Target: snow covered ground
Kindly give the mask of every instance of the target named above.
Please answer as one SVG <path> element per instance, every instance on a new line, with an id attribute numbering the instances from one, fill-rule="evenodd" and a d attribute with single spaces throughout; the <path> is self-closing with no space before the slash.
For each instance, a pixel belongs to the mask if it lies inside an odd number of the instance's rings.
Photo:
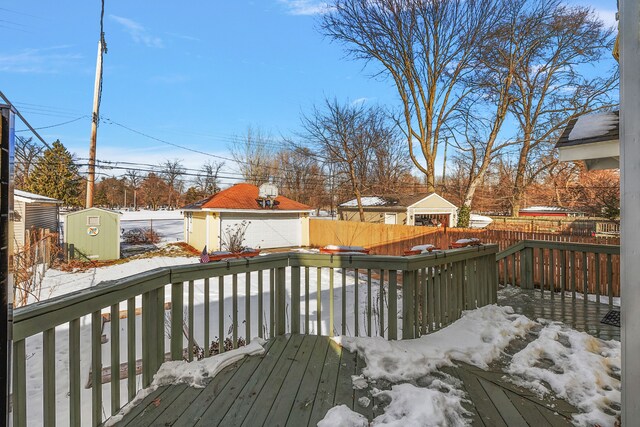
<path id="1" fill-rule="evenodd" d="M 161 210 L 157 211 L 141 210 L 139 211 L 123 211 L 121 218 L 121 228 L 126 231 L 135 228 L 151 228 L 160 235 L 162 241 L 167 242 L 184 241 L 183 222 L 183 218 L 182 211 L 178 210 Z"/>

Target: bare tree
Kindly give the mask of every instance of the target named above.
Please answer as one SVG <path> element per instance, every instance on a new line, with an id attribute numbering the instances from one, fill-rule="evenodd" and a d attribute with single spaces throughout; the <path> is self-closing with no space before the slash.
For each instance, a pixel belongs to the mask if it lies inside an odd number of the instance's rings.
<path id="1" fill-rule="evenodd" d="M 209 195 L 214 194 L 220 191 L 219 182 L 219 173 L 225 163 L 223 162 L 206 161 L 203 165 L 195 179 L 195 186 L 198 191 L 205 195 Z"/>
<path id="2" fill-rule="evenodd" d="M 518 124 L 519 151 L 517 158 L 511 205 L 512 215 L 518 216 L 527 186 L 534 182 L 540 174 L 555 164 L 557 158 L 549 153 L 561 131 L 571 119 L 593 111 L 610 108 L 616 101 L 612 99 L 618 80 L 617 66 L 607 73 L 600 73 L 606 77 L 589 77 L 583 72 L 584 67 L 596 64 L 604 66 L 601 62 L 605 56 L 610 54 L 614 41 L 611 28 L 607 28 L 589 7 L 563 6 L 558 0 L 545 0 L 537 11 L 520 24 L 530 26 L 515 71 L 511 93 L 512 101 L 509 106 Z"/>
<path id="3" fill-rule="evenodd" d="M 326 178 L 320 162 L 314 153 L 307 147 L 292 147 L 280 151 L 277 155 L 277 160 L 279 168 L 279 174 L 277 178 L 277 182 L 283 195 L 305 204 L 319 207 L 325 194 L 325 190 L 324 186 Z"/>
<path id="4" fill-rule="evenodd" d="M 245 135 L 232 145 L 230 149 L 233 158 L 236 162 L 243 177 L 246 182 L 258 186 L 272 179 L 277 169 L 274 162 L 275 154 L 270 145 L 269 138 L 262 130 L 249 127 Z"/>
<path id="5" fill-rule="evenodd" d="M 363 191 L 368 189 L 370 169 L 370 164 L 375 155 L 376 151 L 382 151 L 381 147 L 386 144 L 393 144 L 393 131 L 387 122 L 386 115 L 379 107 L 373 107 L 365 108 L 362 104 L 358 105 L 350 104 L 342 105 L 336 100 L 325 100 L 324 108 L 320 109 L 316 107 L 310 115 L 303 115 L 302 122 L 304 130 L 303 138 L 313 149 L 318 157 L 323 158 L 324 163 L 333 167 L 339 178 L 349 186 L 352 195 L 356 197 L 361 221 L 364 221 L 364 213 L 361 200 Z M 387 165 L 390 170 L 394 165 Z"/>
<path id="6" fill-rule="evenodd" d="M 124 176 L 126 181 L 130 187 L 133 191 L 133 196 L 134 210 L 137 210 L 137 192 L 140 188 L 143 178 L 141 174 L 138 170 L 132 169 L 126 169 Z"/>
<path id="7" fill-rule="evenodd" d="M 504 148 L 514 144 L 513 139 L 507 139 L 497 142 L 509 113 L 509 108 L 512 101 L 512 87 L 517 67 L 528 50 L 535 47 L 528 45 L 530 32 L 534 30 L 533 23 L 546 6 L 545 1 L 533 0 L 506 0 L 501 5 L 502 14 L 494 27 L 487 30 L 479 41 L 473 60 L 476 66 L 463 80 L 472 93 L 461 105 L 457 126 L 458 131 L 453 133 L 453 143 L 458 149 L 457 156 L 459 160 L 457 167 L 458 174 L 463 167 L 468 172 L 460 204 L 470 213 L 477 187 L 483 182 L 491 164 Z M 459 218 L 462 226 L 468 226 L 468 216 L 460 214 Z"/>
<path id="8" fill-rule="evenodd" d="M 402 103 L 402 129 L 406 137 L 410 156 L 415 166 L 426 175 L 426 185 L 429 192 L 435 191 L 435 162 L 439 143 L 449 131 L 461 102 L 469 95 L 470 90 L 462 84 L 462 80 L 475 66 L 474 56 L 479 44 L 489 29 L 494 28 L 502 13 L 500 0 L 376 0 L 336 0 L 321 22 L 321 30 L 332 39 L 342 42 L 351 57 L 364 60 L 378 67 L 375 74 L 390 77 L 394 83 Z"/>
<path id="9" fill-rule="evenodd" d="M 15 142 L 15 176 L 14 180 L 16 188 L 23 189 L 26 187 L 30 174 L 43 151 L 43 146 L 33 143 L 32 138 L 24 138 L 16 135 Z"/>
<path id="10" fill-rule="evenodd" d="M 174 195 L 179 196 L 181 193 L 182 182 L 179 178 L 185 174 L 185 169 L 180 159 L 175 159 L 173 160 L 167 160 L 162 164 L 160 166 L 160 176 L 164 179 L 168 186 L 169 191 L 168 196 L 168 204 L 170 208 L 175 207 L 173 203 L 177 203 L 177 197 L 173 197 Z"/>

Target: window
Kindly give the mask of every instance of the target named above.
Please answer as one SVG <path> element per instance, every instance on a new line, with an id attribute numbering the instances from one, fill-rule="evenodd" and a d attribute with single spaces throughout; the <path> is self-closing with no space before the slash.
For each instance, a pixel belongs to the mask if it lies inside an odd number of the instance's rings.
<path id="1" fill-rule="evenodd" d="M 88 216 L 87 219 L 87 226 L 99 226 L 100 224 L 100 216 Z"/>

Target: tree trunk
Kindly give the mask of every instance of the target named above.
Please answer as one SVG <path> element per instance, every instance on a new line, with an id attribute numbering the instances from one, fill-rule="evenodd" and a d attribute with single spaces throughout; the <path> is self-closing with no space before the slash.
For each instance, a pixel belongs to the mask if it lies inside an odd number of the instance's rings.
<path id="1" fill-rule="evenodd" d="M 523 144 L 520 153 L 514 183 L 512 203 L 512 216 L 517 217 L 519 216 L 519 212 L 523 200 L 525 189 L 525 172 L 531 141 L 531 133 L 525 133 L 523 140 Z"/>

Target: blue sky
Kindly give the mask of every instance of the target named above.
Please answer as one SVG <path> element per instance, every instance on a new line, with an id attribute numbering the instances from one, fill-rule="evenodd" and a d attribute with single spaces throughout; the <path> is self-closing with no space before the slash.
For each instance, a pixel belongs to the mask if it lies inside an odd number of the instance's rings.
<path id="1" fill-rule="evenodd" d="M 108 49 L 104 59 L 104 80 L 101 113 L 102 117 L 157 138 L 217 155 L 228 156 L 229 145 L 250 126 L 261 128 L 271 134 L 275 140 L 299 130 L 300 114 L 328 97 L 351 102 L 364 100 L 392 106 L 397 102 L 390 81 L 369 78 L 363 63 L 345 59 L 341 47 L 324 38 L 316 29 L 321 2 L 300 0 L 225 1 L 191 3 L 180 7 L 169 1 L 106 1 L 104 24 Z M 87 116 L 67 125 L 40 130 L 47 142 L 58 138 L 80 158 L 87 157 L 99 26 L 100 4 L 99 0 L 50 2 L 23 0 L 0 6 L 0 33 L 5 41 L 0 48 L 0 88 L 17 106 L 34 127 L 44 127 Z M 167 159 L 181 159 L 189 167 L 198 168 L 208 157 L 166 145 L 134 133 L 107 121 L 101 124 L 98 133 L 98 159 L 157 163 Z M 592 5 L 607 23 L 614 23 L 615 0 L 589 0 L 580 4 Z"/>

